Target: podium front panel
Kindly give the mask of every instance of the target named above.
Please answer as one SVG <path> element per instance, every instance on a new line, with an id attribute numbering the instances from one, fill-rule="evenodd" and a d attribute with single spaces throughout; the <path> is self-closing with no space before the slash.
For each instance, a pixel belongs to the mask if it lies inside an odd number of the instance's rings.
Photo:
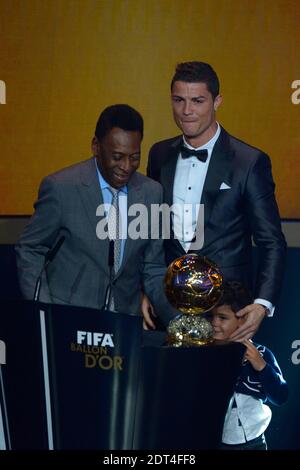
<path id="1" fill-rule="evenodd" d="M 226 345 L 194 347 L 189 348 L 155 347 L 143 347 L 141 376 L 135 427 L 134 449 L 186 449 L 214 449 L 218 448 L 221 438 L 224 419 L 229 401 L 233 393 L 235 383 L 240 371 L 245 347 L 239 343 L 231 343 Z"/>
<path id="2" fill-rule="evenodd" d="M 1 301 L 0 312 L 1 339 L 6 343 L 6 364 L 1 366 L 2 386 L 0 390 L 0 402 L 4 435 L 3 441 L 6 449 L 48 449 L 47 424 L 45 410 L 45 396 L 43 372 L 39 312 L 37 306 L 28 301 Z"/>
<path id="3" fill-rule="evenodd" d="M 164 335 L 148 332 L 144 333 L 144 345 L 142 348 L 142 318 L 125 314 L 119 314 L 78 307 L 20 302 L 2 302 L 0 311 L 1 339 L 5 342 L 7 364 L 1 366 L 0 409 L 2 439 L 0 446 L 9 449 L 187 449 L 216 449 L 220 441 L 224 417 L 241 365 L 244 346 L 238 343 L 196 348 L 171 348 L 162 346 Z"/>
<path id="4" fill-rule="evenodd" d="M 49 373 L 54 449 L 131 449 L 133 442 L 134 420 L 139 378 L 141 337 L 142 337 L 142 319 L 139 317 L 76 307 L 69 307 L 54 305 L 46 313 L 46 331 L 49 366 Z"/>

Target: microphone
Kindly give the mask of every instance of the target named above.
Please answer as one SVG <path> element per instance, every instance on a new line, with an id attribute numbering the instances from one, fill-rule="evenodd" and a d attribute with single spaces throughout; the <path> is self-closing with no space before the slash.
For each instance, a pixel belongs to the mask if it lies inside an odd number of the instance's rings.
<path id="1" fill-rule="evenodd" d="M 108 310 L 111 302 L 112 290 L 113 277 L 114 259 L 114 240 L 110 240 L 109 243 L 108 261 L 109 273 L 109 282 L 106 289 L 104 306 L 104 310 Z"/>
<path id="2" fill-rule="evenodd" d="M 51 261 L 52 262 L 64 241 L 65 241 L 65 236 L 61 236 L 52 248 L 49 249 L 45 256 L 45 258 L 43 266 L 39 275 L 36 282 L 34 294 L 33 299 L 35 301 L 39 301 L 39 297 L 40 293 L 42 276 L 44 272 L 47 268 Z"/>

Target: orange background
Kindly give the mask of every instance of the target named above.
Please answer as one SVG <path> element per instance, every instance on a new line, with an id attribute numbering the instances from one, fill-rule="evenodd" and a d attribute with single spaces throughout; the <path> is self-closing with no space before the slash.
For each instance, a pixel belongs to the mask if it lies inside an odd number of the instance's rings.
<path id="1" fill-rule="evenodd" d="M 90 156 L 90 143 L 98 116 L 104 107 L 116 103 L 127 103 L 138 109 L 145 118 L 145 133 L 141 171 L 145 171 L 148 149 L 156 141 L 179 133 L 173 122 L 169 97 L 169 85 L 176 63 L 189 60 L 202 60 L 210 63 L 218 73 L 224 102 L 217 118 L 227 131 L 245 141 L 264 150 L 271 156 L 278 200 L 282 218 L 300 218 L 300 199 L 299 194 L 300 166 L 298 162 L 300 150 L 300 106 L 292 103 L 292 82 L 300 78 L 300 13 L 299 2 L 288 0 L 127 0 L 0 0 L 0 79 L 6 83 L 6 104 L 0 104 L 0 215 L 31 214 L 40 179 L 49 173 Z"/>

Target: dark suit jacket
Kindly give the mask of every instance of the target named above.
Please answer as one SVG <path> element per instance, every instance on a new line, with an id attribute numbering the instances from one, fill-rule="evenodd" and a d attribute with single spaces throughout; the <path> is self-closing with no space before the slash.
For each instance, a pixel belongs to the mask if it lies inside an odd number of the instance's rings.
<path id="1" fill-rule="evenodd" d="M 228 280 L 239 280 L 247 286 L 252 287 L 252 270 L 251 266 L 252 252 L 252 236 L 255 243 L 261 250 L 260 261 L 254 295 L 274 303 L 280 290 L 283 273 L 286 245 L 281 229 L 280 217 L 274 194 L 274 184 L 272 176 L 270 159 L 265 153 L 231 136 L 223 128 L 214 147 L 204 185 L 201 201 L 204 206 L 204 246 L 198 253 L 209 258 L 219 266 Z M 182 136 L 155 143 L 150 151 L 148 165 L 148 175 L 162 184 L 164 192 L 164 201 L 171 205 L 173 200 L 173 186 L 177 160 Z M 166 259 L 168 264 L 175 258 L 184 255 L 184 250 L 175 238 L 165 241 Z M 220 189 L 222 182 L 231 189 Z"/>
<path id="2" fill-rule="evenodd" d="M 101 309 L 104 303 L 106 290 L 109 280 L 108 253 L 109 239 L 101 240 L 96 236 L 96 226 L 102 218 L 96 215 L 96 210 L 103 200 L 95 165 L 94 159 L 90 159 L 46 177 L 41 183 L 38 200 L 35 204 L 35 212 L 16 245 L 18 271 L 21 289 L 26 299 L 33 299 L 35 283 L 43 265 L 45 254 L 63 234 L 66 238 L 55 258 L 47 269 L 47 276 L 43 278 L 40 301 L 69 304 Z M 164 261 L 163 240 L 139 239 L 135 240 L 128 238 L 125 244 L 123 260 L 114 282 L 113 291 L 116 310 L 140 315 L 141 285 L 165 320 L 175 313 L 168 303 L 163 292 L 163 281 L 166 269 Z M 136 203 L 144 204 L 150 213 L 150 204 L 160 204 L 162 200 L 162 189 L 159 184 L 136 172 L 128 184 L 128 207 Z M 128 225 L 134 217 L 128 216 Z"/>

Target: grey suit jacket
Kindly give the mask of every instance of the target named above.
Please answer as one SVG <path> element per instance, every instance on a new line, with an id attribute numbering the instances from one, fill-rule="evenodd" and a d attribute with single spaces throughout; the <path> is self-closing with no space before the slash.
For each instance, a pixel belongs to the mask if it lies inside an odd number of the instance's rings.
<path id="1" fill-rule="evenodd" d="M 48 267 L 42 282 L 40 300 L 44 302 L 69 304 L 94 308 L 101 308 L 104 303 L 106 290 L 109 280 L 108 254 L 109 239 L 101 240 L 97 237 L 96 228 L 101 219 L 96 213 L 96 209 L 103 201 L 95 166 L 94 159 L 89 159 L 46 177 L 41 183 L 38 199 L 35 204 L 35 212 L 23 232 L 16 246 L 18 272 L 21 290 L 26 299 L 33 299 L 35 284 L 44 262 L 45 254 L 63 234 L 66 238 L 55 258 Z M 163 292 L 163 281 L 166 269 L 164 261 L 162 239 L 126 239 L 122 264 L 114 280 L 113 291 L 116 311 L 140 314 L 141 288 L 143 288 L 154 304 L 162 319 L 166 322 L 177 313 L 172 309 Z M 150 204 L 160 204 L 162 200 L 162 189 L 160 184 L 136 172 L 128 183 L 128 208 L 133 204 L 140 203 L 146 206 L 150 217 Z M 134 217 L 129 215 L 128 226 Z M 150 222 L 148 228 L 149 234 L 151 229 Z"/>

